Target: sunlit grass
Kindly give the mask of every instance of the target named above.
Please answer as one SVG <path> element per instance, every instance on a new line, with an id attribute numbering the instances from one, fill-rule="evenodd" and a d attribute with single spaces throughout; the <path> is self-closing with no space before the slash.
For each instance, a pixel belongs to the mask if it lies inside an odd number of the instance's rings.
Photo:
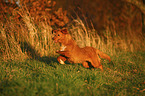
<path id="1" fill-rule="evenodd" d="M 145 60 L 141 57 L 145 56 L 145 53 L 141 53 L 137 52 L 139 53 L 125 53 L 118 55 L 118 59 L 116 59 L 116 55 L 112 57 L 112 63 L 108 63 L 104 61 L 103 60 L 104 72 L 102 72 L 98 69 L 87 69 L 82 66 L 83 65 L 77 64 L 70 64 L 62 65 L 58 64 L 56 58 L 43 58 L 43 57 L 39 60 L 30 60 L 22 61 L 3 62 L 1 63 L 0 74 L 1 74 L 0 81 L 0 92 L 1 96 L 16 95 L 28 96 L 35 95 L 72 95 L 70 96 L 79 95 L 96 95 L 94 96 L 103 95 L 113 95 L 111 96 L 118 95 L 124 96 L 133 95 L 143 95 L 145 91 L 144 87 L 145 88 L 144 82 L 145 78 L 144 64 Z M 124 55 L 127 58 L 123 58 Z"/>

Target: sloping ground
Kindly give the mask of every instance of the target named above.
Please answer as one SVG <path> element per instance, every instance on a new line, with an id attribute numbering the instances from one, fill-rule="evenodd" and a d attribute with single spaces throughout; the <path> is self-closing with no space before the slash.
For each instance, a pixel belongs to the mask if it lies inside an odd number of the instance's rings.
<path id="1" fill-rule="evenodd" d="M 143 52 L 137 52 L 135 53 L 121 53 L 111 57 L 112 58 L 112 62 L 111 63 L 107 63 L 107 61 L 103 61 L 104 71 L 105 72 L 102 72 L 98 69 L 88 69 L 84 68 L 79 64 L 71 64 L 61 65 L 57 62 L 55 57 L 42 57 L 41 59 L 37 60 L 31 59 L 23 61 L 17 61 L 1 62 L 0 73 L 1 74 L 0 79 L 0 95 L 3 96 L 15 95 L 20 96 L 29 96 L 40 95 L 42 96 L 47 95 L 51 96 L 58 95 L 77 96 L 92 95 L 96 96 L 105 95 L 114 96 L 118 95 L 123 96 L 127 96 L 138 95 L 143 96 L 144 93 L 145 95 L 145 61 L 144 56 L 145 58 L 145 53 Z"/>

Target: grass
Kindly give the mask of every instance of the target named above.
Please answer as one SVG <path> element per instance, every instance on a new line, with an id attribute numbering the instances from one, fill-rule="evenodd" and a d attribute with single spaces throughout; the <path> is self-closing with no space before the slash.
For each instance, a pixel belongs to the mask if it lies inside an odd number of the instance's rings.
<path id="1" fill-rule="evenodd" d="M 104 68 L 104 72 L 102 72 L 98 69 L 88 69 L 84 68 L 81 64 L 72 64 L 60 65 L 56 59 L 58 54 L 54 52 L 60 47 L 52 41 L 53 36 L 52 31 L 53 28 L 45 21 L 39 22 L 35 22 L 28 11 L 24 8 L 20 8 L 21 11 L 15 10 L 13 11 L 21 15 L 21 19 L 15 19 L 13 15 L 7 16 L 3 13 L 2 16 L 4 17 L 3 21 L 0 21 L 0 70 L 0 96 L 38 96 L 36 95 L 45 96 L 51 95 L 80 96 L 96 96 L 105 95 L 114 96 L 118 95 L 120 96 L 141 95 L 145 94 L 145 56 L 145 50 L 144 36 L 133 31 L 125 30 L 120 34 L 115 29 L 115 25 L 113 21 L 110 21 L 112 27 L 107 26 L 106 31 L 98 32 L 94 29 L 88 29 L 78 15 L 78 19 L 74 20 L 69 24 L 67 28 L 69 32 L 75 40 L 80 47 L 88 46 L 92 46 L 99 49 L 104 52 L 111 56 L 112 61 L 113 62 L 109 63 L 103 60 L 102 64 Z M 98 34 L 101 33 L 102 35 Z"/>
<path id="2" fill-rule="evenodd" d="M 0 95 L 3 96 L 43 96 L 47 95 L 52 96 L 62 95 L 69 96 L 91 96 L 89 95 L 96 96 L 105 95 L 114 96 L 118 95 L 119 96 L 125 96 L 138 95 L 142 96 L 145 92 L 145 59 L 142 58 L 145 56 L 145 53 L 139 52 L 135 52 L 137 53 L 122 53 L 112 57 L 112 61 L 111 63 L 107 63 L 107 61 L 102 61 L 103 63 L 104 68 L 104 72 L 102 72 L 98 69 L 87 69 L 81 66 L 81 64 L 72 64 L 60 65 L 57 61 L 55 57 L 43 57 L 39 59 L 33 60 L 35 59 L 30 59 L 23 61 L 15 61 L 1 62 L 0 73 L 1 74 L 0 81 Z"/>

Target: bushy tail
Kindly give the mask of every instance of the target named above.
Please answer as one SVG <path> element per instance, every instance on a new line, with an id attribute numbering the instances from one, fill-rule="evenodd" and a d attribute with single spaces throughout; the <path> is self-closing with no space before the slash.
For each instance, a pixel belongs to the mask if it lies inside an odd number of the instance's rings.
<path id="1" fill-rule="evenodd" d="M 110 63 L 111 61 L 111 60 L 110 56 L 109 56 L 101 51 L 97 49 L 96 51 L 99 56 L 104 59 L 107 59 Z"/>

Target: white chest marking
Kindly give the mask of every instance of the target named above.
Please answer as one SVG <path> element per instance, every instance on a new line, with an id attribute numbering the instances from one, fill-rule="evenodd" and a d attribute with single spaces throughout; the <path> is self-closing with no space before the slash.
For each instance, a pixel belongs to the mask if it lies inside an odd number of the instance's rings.
<path id="1" fill-rule="evenodd" d="M 66 46 L 61 46 L 61 50 L 59 51 L 64 51 L 66 48 Z"/>

